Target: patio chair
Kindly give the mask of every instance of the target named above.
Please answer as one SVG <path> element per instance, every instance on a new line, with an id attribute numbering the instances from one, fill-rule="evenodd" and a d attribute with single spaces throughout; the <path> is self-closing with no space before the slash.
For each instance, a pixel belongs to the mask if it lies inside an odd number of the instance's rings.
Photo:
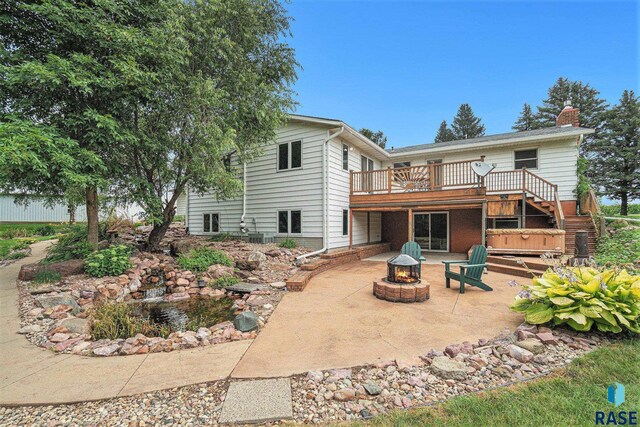
<path id="1" fill-rule="evenodd" d="M 487 254 L 487 249 L 483 246 L 477 246 L 473 251 L 469 260 L 459 261 L 442 261 L 445 267 L 446 288 L 450 288 L 450 280 L 452 279 L 460 282 L 460 293 L 465 293 L 465 285 L 475 286 L 486 291 L 492 291 L 493 289 L 482 281 L 481 277 L 486 266 Z M 452 264 L 460 264 L 460 273 L 453 272 L 450 268 Z"/>
<path id="2" fill-rule="evenodd" d="M 405 242 L 400 253 L 408 255 L 415 259 L 418 263 L 418 272 L 421 277 L 421 262 L 427 260 L 422 254 L 422 250 L 419 244 L 415 241 Z"/>

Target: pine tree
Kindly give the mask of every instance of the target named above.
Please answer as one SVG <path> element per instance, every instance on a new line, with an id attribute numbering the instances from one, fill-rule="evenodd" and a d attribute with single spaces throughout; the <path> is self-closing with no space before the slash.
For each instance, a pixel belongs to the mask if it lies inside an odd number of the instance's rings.
<path id="1" fill-rule="evenodd" d="M 627 215 L 628 205 L 629 200 L 640 198 L 640 98 L 632 91 L 625 90 L 620 99 L 619 103 L 601 115 L 603 119 L 601 130 L 591 145 L 588 157 L 590 161 L 588 173 L 593 183 L 597 186 L 600 193 L 608 197 L 621 201 L 621 215 Z"/>
<path id="2" fill-rule="evenodd" d="M 441 123 L 436 135 L 434 139 L 434 143 L 437 143 L 451 141 L 455 139 L 455 138 L 452 131 L 451 130 L 448 126 L 446 120 L 443 120 Z"/>
<path id="3" fill-rule="evenodd" d="M 519 117 L 515 123 L 512 127 L 513 130 L 518 131 L 525 131 L 535 129 L 535 122 L 536 118 L 532 112 L 531 106 L 527 103 L 525 103 Z"/>
<path id="4" fill-rule="evenodd" d="M 363 128 L 359 130 L 359 134 L 360 133 L 375 143 L 379 146 L 384 149 L 386 147 L 387 139 L 383 132 L 379 130 L 380 131 L 375 132 L 367 128 Z"/>
<path id="5" fill-rule="evenodd" d="M 603 113 L 607 107 L 606 101 L 599 97 L 599 92 L 588 84 L 585 84 L 579 81 L 571 81 L 564 77 L 559 77 L 553 86 L 549 88 L 547 98 L 543 100 L 542 105 L 538 106 L 534 128 L 538 128 L 551 127 L 555 126 L 557 116 L 563 109 L 566 101 L 571 101 L 571 105 L 580 110 L 580 126 L 592 128 L 597 128 L 600 122 L 599 115 Z"/>
<path id="6" fill-rule="evenodd" d="M 469 104 L 462 104 L 459 108 L 457 113 L 452 123 L 452 128 L 454 139 L 468 139 L 483 136 L 485 132 L 485 127 L 481 124 L 481 119 L 475 116 Z"/>

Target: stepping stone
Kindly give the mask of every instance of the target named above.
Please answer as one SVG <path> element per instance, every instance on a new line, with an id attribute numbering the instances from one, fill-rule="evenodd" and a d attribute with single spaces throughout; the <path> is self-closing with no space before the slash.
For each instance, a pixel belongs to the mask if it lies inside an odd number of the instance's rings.
<path id="1" fill-rule="evenodd" d="M 227 292 L 228 291 L 232 291 L 238 293 L 250 293 L 257 290 L 265 289 L 266 287 L 263 285 L 254 284 L 250 283 L 243 283 L 245 282 L 226 287 Z"/>
<path id="2" fill-rule="evenodd" d="M 291 387 L 289 378 L 272 379 L 233 382 L 229 386 L 219 420 L 220 423 L 253 423 L 266 422 L 293 418 L 292 407 Z"/>

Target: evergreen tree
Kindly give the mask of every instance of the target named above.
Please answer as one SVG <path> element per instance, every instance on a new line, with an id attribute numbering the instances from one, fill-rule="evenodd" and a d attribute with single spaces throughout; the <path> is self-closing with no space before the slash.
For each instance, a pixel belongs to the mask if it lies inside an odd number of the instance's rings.
<path id="1" fill-rule="evenodd" d="M 475 116 L 469 104 L 462 104 L 459 108 L 457 113 L 452 123 L 452 128 L 454 139 L 468 139 L 483 136 L 485 132 L 485 128 L 481 121 L 481 119 Z"/>
<path id="2" fill-rule="evenodd" d="M 566 101 L 571 101 L 571 105 L 580 110 L 580 126 L 597 129 L 600 122 L 599 115 L 603 113 L 607 107 L 605 100 L 599 97 L 599 92 L 588 84 L 585 84 L 579 81 L 571 81 L 564 77 L 559 77 L 553 86 L 549 88 L 547 98 L 543 100 L 542 105 L 538 106 L 534 128 L 538 128 L 551 127 L 555 126 L 557 117 L 564 107 Z"/>
<path id="3" fill-rule="evenodd" d="M 531 106 L 527 103 L 525 103 L 519 117 L 515 123 L 512 127 L 513 130 L 518 131 L 525 131 L 535 129 L 535 122 L 536 118 L 532 112 Z"/>
<path id="4" fill-rule="evenodd" d="M 443 120 L 441 123 L 436 135 L 434 139 L 434 143 L 445 142 L 455 140 L 455 135 L 454 137 L 452 130 L 448 126 L 446 120 Z"/>
<path id="5" fill-rule="evenodd" d="M 640 98 L 631 91 L 625 90 L 618 104 L 614 106 L 602 115 L 603 120 L 601 129 L 591 145 L 588 155 L 590 161 L 589 174 L 592 181 L 598 188 L 600 193 L 614 199 L 621 201 L 621 215 L 627 215 L 629 200 L 640 198 Z"/>
<path id="6" fill-rule="evenodd" d="M 367 128 L 362 128 L 358 131 L 360 133 L 375 143 L 379 146 L 384 149 L 386 147 L 387 139 L 383 132 L 379 130 L 380 131 L 375 132 Z"/>

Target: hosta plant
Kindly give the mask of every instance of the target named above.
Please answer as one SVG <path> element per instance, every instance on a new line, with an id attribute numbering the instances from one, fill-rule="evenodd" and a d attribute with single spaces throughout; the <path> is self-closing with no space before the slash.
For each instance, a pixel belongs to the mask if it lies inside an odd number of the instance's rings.
<path id="1" fill-rule="evenodd" d="M 640 334 L 640 275 L 631 275 L 626 270 L 602 269 L 586 267 L 562 268 L 550 269 L 540 277 L 534 277 L 532 285 L 524 285 L 524 289 L 519 293 L 511 307 L 514 311 L 524 313 L 526 321 L 531 324 L 541 324 L 550 323 L 554 325 L 565 324 L 578 331 L 588 331 L 595 327 L 598 331 L 619 333 L 625 330 Z"/>

